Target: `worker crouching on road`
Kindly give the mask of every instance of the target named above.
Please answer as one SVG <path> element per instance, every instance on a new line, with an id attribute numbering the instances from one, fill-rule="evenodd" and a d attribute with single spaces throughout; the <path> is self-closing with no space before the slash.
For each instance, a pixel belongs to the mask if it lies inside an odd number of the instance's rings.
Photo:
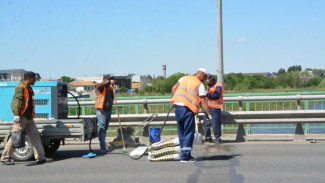
<path id="1" fill-rule="evenodd" d="M 11 104 L 11 108 L 14 116 L 14 122 L 12 128 L 12 132 L 25 132 L 29 137 L 31 143 L 34 148 L 34 154 L 36 161 L 34 164 L 43 164 L 47 162 L 52 161 L 52 159 L 45 158 L 44 149 L 42 145 L 40 135 L 38 131 L 35 123 L 33 119 L 35 115 L 35 106 L 33 97 L 34 93 L 31 87 L 36 81 L 36 76 L 34 72 L 26 72 L 24 75 L 24 80 L 18 84 L 18 85 L 15 89 L 15 93 Z M 1 159 L 4 165 L 13 165 L 14 161 L 9 157 L 14 153 L 14 149 L 12 143 L 12 138 L 10 138 L 7 143 L 5 148 L 2 154 Z"/>
<path id="2" fill-rule="evenodd" d="M 108 128 L 111 117 L 112 108 L 114 97 L 113 89 L 111 85 L 112 84 L 114 84 L 114 78 L 109 76 L 110 75 L 105 75 L 103 78 L 103 82 L 99 84 L 96 85 L 95 92 L 96 97 L 95 101 L 96 115 L 98 119 L 98 137 L 100 144 L 100 153 L 107 153 L 108 149 L 107 150 L 106 139 L 106 132 Z"/>
<path id="3" fill-rule="evenodd" d="M 181 151 L 181 162 L 193 162 L 197 160 L 191 156 L 191 152 L 193 145 L 195 129 L 195 114 L 199 112 L 200 104 L 201 100 L 202 106 L 209 116 L 211 117 L 205 97 L 206 95 L 206 91 L 204 86 L 202 82 L 206 81 L 207 77 L 207 70 L 201 67 L 194 76 L 185 76 L 179 79 L 177 83 L 173 86 L 172 91 L 172 102 L 175 106 L 175 113 L 177 122 L 178 134 L 180 143 Z"/>
<path id="4" fill-rule="evenodd" d="M 204 121 L 205 141 L 208 142 L 213 142 L 211 135 L 211 131 L 210 129 L 212 124 L 212 127 L 215 138 L 215 143 L 217 144 L 221 143 L 221 110 L 223 107 L 223 88 L 221 84 L 215 80 L 215 79 L 212 74 L 208 74 L 207 79 L 208 86 L 207 87 L 207 92 L 206 96 L 209 108 L 210 113 L 212 117 L 211 123 L 208 122 L 206 115 Z"/>

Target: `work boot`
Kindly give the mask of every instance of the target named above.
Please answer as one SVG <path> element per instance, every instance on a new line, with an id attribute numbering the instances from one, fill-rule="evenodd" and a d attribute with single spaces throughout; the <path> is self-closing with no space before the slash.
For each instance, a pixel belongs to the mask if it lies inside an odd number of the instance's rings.
<path id="1" fill-rule="evenodd" d="M 2 165 L 14 165 L 15 164 L 13 159 L 11 158 L 8 159 L 4 161 L 0 161 L 4 164 Z"/>
<path id="2" fill-rule="evenodd" d="M 190 157 L 188 160 L 180 160 L 181 163 L 193 163 L 197 161 L 197 159 L 191 156 Z"/>
<path id="3" fill-rule="evenodd" d="M 107 154 L 108 150 L 108 148 L 104 149 L 100 149 L 98 153 L 99 154 Z"/>
<path id="4" fill-rule="evenodd" d="M 25 166 L 30 166 L 41 165 L 47 163 L 53 162 L 53 159 L 51 158 L 45 158 L 42 160 L 33 162 Z"/>
<path id="5" fill-rule="evenodd" d="M 204 142 L 213 143 L 213 141 L 211 137 L 209 138 L 205 138 Z"/>
<path id="6" fill-rule="evenodd" d="M 37 164 L 41 164 L 53 162 L 53 159 L 51 158 L 45 158 L 42 160 L 34 162 Z"/>

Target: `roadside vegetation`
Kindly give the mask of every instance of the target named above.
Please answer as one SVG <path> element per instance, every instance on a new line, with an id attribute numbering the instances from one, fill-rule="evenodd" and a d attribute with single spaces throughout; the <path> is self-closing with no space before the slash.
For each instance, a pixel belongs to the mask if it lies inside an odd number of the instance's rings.
<path id="1" fill-rule="evenodd" d="M 321 69 L 315 69 L 307 68 L 303 72 L 300 65 L 290 67 L 286 70 L 282 68 L 277 71 L 279 72 L 273 72 L 271 78 L 263 75 L 244 75 L 241 73 L 234 73 L 226 74 L 224 78 L 224 87 L 225 93 L 252 93 L 275 92 L 282 92 L 305 91 L 323 91 L 325 88 L 325 70 Z M 173 85 L 182 77 L 189 74 L 177 73 L 172 75 L 165 79 L 162 77 L 154 78 L 152 86 L 146 86 L 142 91 L 136 90 L 134 95 L 140 95 L 138 96 L 149 95 L 170 95 Z"/>

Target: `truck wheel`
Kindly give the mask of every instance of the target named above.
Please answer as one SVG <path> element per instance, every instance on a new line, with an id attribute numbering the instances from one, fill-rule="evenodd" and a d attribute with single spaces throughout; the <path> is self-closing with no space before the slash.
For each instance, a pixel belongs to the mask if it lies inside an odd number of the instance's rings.
<path id="1" fill-rule="evenodd" d="M 31 144 L 28 136 L 26 136 L 25 143 L 25 147 L 19 148 L 15 148 L 15 150 L 11 157 L 15 160 L 18 161 L 26 161 L 31 159 L 34 155 L 34 153 L 33 148 Z"/>
<path id="2" fill-rule="evenodd" d="M 57 151 L 60 146 L 60 140 L 56 139 L 52 139 L 51 141 L 50 139 L 50 142 L 46 144 L 43 144 L 44 148 L 44 149 L 46 156 L 49 155 L 51 155 Z"/>

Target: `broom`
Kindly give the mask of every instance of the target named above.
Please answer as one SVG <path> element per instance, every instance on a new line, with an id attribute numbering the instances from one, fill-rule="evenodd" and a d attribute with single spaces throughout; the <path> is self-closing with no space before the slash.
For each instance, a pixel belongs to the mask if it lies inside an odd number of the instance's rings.
<path id="1" fill-rule="evenodd" d="M 119 114 L 117 103 L 115 92 L 115 89 L 113 89 L 114 97 L 115 104 L 116 108 L 117 116 L 118 116 L 118 120 L 120 128 L 121 138 L 122 136 L 123 148 L 121 150 L 122 153 L 127 153 L 127 151 L 125 147 L 125 144 L 123 134 L 122 127 L 120 119 Z"/>

